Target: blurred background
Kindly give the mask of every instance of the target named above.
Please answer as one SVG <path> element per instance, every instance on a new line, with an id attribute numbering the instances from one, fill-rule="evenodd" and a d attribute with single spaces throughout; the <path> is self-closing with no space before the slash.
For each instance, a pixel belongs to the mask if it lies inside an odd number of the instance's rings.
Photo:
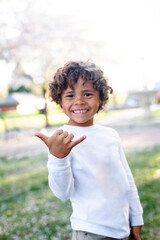
<path id="1" fill-rule="evenodd" d="M 130 159 L 135 159 L 142 161 L 144 169 L 143 174 L 138 162 L 131 161 L 137 166 L 135 177 L 140 185 L 142 201 L 145 209 L 145 219 L 148 224 L 143 234 L 142 240 L 159 240 L 160 233 L 159 228 L 160 222 L 157 191 L 160 177 L 159 160 L 160 132 L 160 30 L 160 0 L 83 0 L 79 1 L 69 0 L 0 0 L 0 173 L 2 177 L 1 184 L 1 198 L 0 239 L 43 239 L 65 239 L 69 239 L 70 229 L 68 222 L 70 211 L 64 214 L 64 207 L 54 199 L 57 210 L 55 220 L 49 212 L 52 202 L 52 196 L 48 189 L 46 166 L 46 148 L 40 141 L 33 136 L 36 131 L 41 131 L 50 134 L 62 124 L 66 123 L 68 119 L 62 112 L 60 107 L 50 101 L 48 97 L 48 84 L 52 78 L 55 71 L 67 61 L 72 60 L 92 61 L 98 65 L 109 79 L 109 83 L 114 90 L 114 94 L 110 96 L 110 100 L 103 112 L 99 113 L 95 119 L 96 123 L 113 127 L 118 131 L 122 140 L 122 144 Z M 150 186 L 144 184 L 153 180 L 158 179 L 151 185 L 153 202 L 149 201 L 149 196 L 144 196 Z M 59 228 L 60 223 L 67 228 L 67 232 L 63 229 L 62 234 Z M 153 211 L 149 208 L 157 202 Z M 147 157 L 155 162 L 146 162 Z M 37 230 L 32 226 L 38 222 Z M 138 177 L 144 175 L 144 182 Z M 140 155 L 133 155 L 135 150 Z M 25 181 L 27 186 L 21 186 Z M 44 189 L 46 198 L 43 199 Z M 24 209 L 21 213 L 19 206 Z M 67 202 L 66 209 L 70 208 Z M 43 215 L 39 209 L 43 209 Z"/>
<path id="2" fill-rule="evenodd" d="M 0 133 L 17 129 L 43 127 L 63 122 L 65 118 L 58 107 L 49 101 L 48 96 L 48 82 L 51 80 L 55 70 L 69 60 L 89 60 L 94 62 L 102 68 L 105 74 L 110 80 L 110 85 L 114 88 L 114 93 L 105 111 L 134 108 L 144 108 L 144 115 L 148 117 L 152 116 L 152 111 L 158 114 L 160 103 L 160 70 L 159 66 L 160 60 L 160 35 L 159 31 L 160 25 L 160 4 L 158 0 L 136 1 L 97 0 L 77 1 L 70 0 L 66 1 L 58 0 L 0 0 L 0 7 L 0 115 Z M 1 138 L 5 135 L 1 133 Z"/>

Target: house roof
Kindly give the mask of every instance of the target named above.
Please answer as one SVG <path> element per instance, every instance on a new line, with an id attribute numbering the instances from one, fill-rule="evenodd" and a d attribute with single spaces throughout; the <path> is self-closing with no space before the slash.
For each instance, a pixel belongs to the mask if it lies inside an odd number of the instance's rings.
<path id="1" fill-rule="evenodd" d="M 0 106 L 7 106 L 16 105 L 20 103 L 15 99 L 13 97 L 10 93 L 8 96 L 1 100 L 0 101 Z"/>

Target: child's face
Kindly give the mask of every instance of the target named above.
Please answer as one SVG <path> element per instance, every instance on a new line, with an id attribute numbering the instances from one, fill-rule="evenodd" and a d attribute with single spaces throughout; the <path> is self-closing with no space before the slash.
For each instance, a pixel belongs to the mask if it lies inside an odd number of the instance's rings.
<path id="1" fill-rule="evenodd" d="M 73 90 L 69 87 L 65 90 L 63 91 L 62 96 L 62 108 L 64 112 L 69 118 L 69 120 L 68 125 L 79 126 L 89 126 L 93 125 L 93 118 L 97 111 L 101 102 L 99 98 L 99 92 L 93 88 L 92 82 L 89 79 L 83 86 L 84 80 L 80 77 L 75 85 Z"/>

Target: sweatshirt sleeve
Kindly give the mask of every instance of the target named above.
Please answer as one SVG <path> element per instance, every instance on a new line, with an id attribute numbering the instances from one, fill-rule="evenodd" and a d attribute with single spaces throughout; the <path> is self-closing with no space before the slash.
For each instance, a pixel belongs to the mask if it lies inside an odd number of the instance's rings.
<path id="1" fill-rule="evenodd" d="M 56 197 L 60 198 L 61 200 L 65 201 L 69 199 L 74 190 L 74 181 L 70 165 L 70 160 L 69 162 L 68 156 L 64 158 L 58 158 L 53 155 L 50 153 L 48 153 L 48 159 L 47 166 L 49 174 L 48 176 L 49 186 L 52 191 Z"/>
<path id="2" fill-rule="evenodd" d="M 128 193 L 129 200 L 129 214 L 130 226 L 139 226 L 144 224 L 143 221 L 143 210 L 140 201 L 137 188 L 135 184 L 135 182 L 129 166 L 127 161 L 123 150 L 121 144 L 121 140 L 120 143 L 120 158 L 125 171 L 128 179 L 129 185 L 129 195 Z"/>

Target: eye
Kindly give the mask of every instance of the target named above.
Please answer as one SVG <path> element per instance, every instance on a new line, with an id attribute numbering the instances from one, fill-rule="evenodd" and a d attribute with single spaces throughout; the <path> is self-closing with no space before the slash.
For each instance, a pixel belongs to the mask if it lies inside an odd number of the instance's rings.
<path id="1" fill-rule="evenodd" d="M 88 97 L 94 95 L 91 93 L 85 93 L 84 96 Z"/>
<path id="2" fill-rule="evenodd" d="M 72 94 L 68 94 L 70 95 L 66 95 L 66 98 L 73 98 L 75 96 Z"/>

